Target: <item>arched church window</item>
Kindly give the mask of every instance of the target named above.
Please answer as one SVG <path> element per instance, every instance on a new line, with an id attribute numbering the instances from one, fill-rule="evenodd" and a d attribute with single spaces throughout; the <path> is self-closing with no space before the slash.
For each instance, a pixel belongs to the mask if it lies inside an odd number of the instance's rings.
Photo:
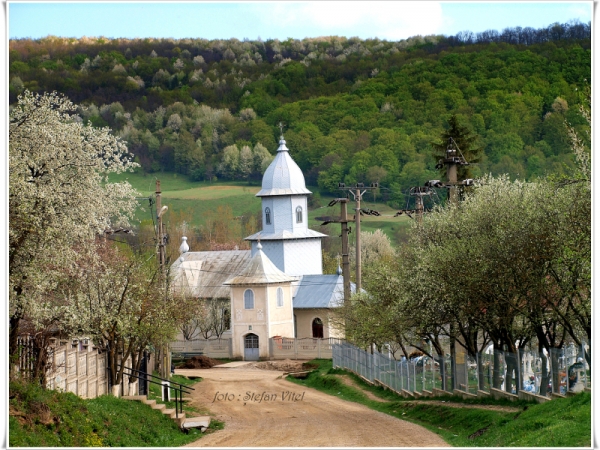
<path id="1" fill-rule="evenodd" d="M 315 318 L 312 323 L 312 328 L 313 338 L 322 338 L 324 337 L 323 332 L 323 323 L 321 319 L 319 318 Z"/>
<path id="2" fill-rule="evenodd" d="M 254 294 L 252 290 L 251 289 L 247 289 L 244 293 L 244 308 L 247 309 L 254 309 Z"/>
<path id="3" fill-rule="evenodd" d="M 267 225 L 270 225 L 271 223 L 271 212 L 269 207 L 265 208 L 265 221 Z"/>
<path id="4" fill-rule="evenodd" d="M 302 223 L 303 219 L 302 214 L 302 207 L 300 206 L 299 205 L 296 209 L 296 222 L 298 223 Z"/>
<path id="5" fill-rule="evenodd" d="M 280 287 L 278 287 L 277 292 L 277 307 L 283 307 L 284 303 L 283 294 L 283 289 Z"/>

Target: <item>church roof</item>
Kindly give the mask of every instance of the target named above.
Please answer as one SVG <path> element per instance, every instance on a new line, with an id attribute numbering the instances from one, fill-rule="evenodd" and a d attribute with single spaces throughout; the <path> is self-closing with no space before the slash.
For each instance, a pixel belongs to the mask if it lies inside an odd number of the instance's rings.
<path id="1" fill-rule="evenodd" d="M 223 284 L 228 285 L 251 285 L 260 284 L 279 283 L 297 281 L 298 277 L 287 275 L 276 267 L 264 253 L 262 247 L 259 243 L 255 254 L 245 267 L 239 274 L 232 277 Z"/>
<path id="2" fill-rule="evenodd" d="M 232 250 L 230 251 L 185 252 L 170 266 L 170 272 L 173 277 L 173 288 L 180 292 L 184 292 L 188 295 L 201 298 L 230 298 L 230 287 L 222 284 L 233 274 L 238 273 L 250 262 L 251 250 Z"/>
<path id="3" fill-rule="evenodd" d="M 288 195 L 301 195 L 312 194 L 305 186 L 305 180 L 302 171 L 294 161 L 289 154 L 289 150 L 286 146 L 286 142 L 281 135 L 276 156 L 264 173 L 262 183 L 262 189 L 255 195 L 258 197 Z"/>
<path id="4" fill-rule="evenodd" d="M 258 240 L 282 240 L 295 239 L 318 238 L 325 237 L 328 235 L 309 229 L 299 230 L 294 230 L 293 232 L 288 230 L 284 230 L 278 231 L 274 233 L 267 233 L 263 231 L 258 232 L 245 238 L 245 240 L 253 241 Z"/>
<path id="5" fill-rule="evenodd" d="M 293 299 L 293 308 L 303 309 L 310 308 L 333 308 L 341 306 L 343 302 L 343 277 L 340 275 L 304 275 L 299 284 L 295 295 Z M 355 292 L 356 288 L 355 283 L 350 283 L 351 293 Z"/>

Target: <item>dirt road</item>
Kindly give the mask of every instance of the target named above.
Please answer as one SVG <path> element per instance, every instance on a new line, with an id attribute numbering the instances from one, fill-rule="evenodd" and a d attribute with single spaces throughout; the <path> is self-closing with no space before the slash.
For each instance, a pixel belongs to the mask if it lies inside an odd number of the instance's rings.
<path id="1" fill-rule="evenodd" d="M 177 369 L 178 374 L 203 377 L 203 381 L 196 385 L 191 404 L 210 410 L 215 418 L 225 422 L 225 429 L 217 431 L 187 445 L 187 447 L 387 447 L 449 447 L 446 443 L 435 434 L 417 425 L 372 410 L 364 406 L 297 385 L 279 377 L 284 373 L 279 371 L 240 367 L 236 368 L 215 368 L 202 370 L 188 369 Z"/>

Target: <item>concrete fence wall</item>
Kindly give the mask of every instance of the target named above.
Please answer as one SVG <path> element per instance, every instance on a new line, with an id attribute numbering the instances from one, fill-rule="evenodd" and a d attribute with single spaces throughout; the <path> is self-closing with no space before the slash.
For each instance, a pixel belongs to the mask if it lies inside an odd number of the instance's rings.
<path id="1" fill-rule="evenodd" d="M 340 344 L 344 340 L 335 338 L 304 338 L 300 339 L 292 338 L 270 338 L 269 343 L 270 359 L 331 359 L 333 345 Z"/>
<path id="2" fill-rule="evenodd" d="M 204 355 L 213 358 L 232 358 L 232 347 L 231 338 L 226 339 L 204 339 L 180 340 L 171 342 L 169 346 L 171 351 L 175 356 L 178 354 L 189 356 L 195 353 Z"/>
<path id="3" fill-rule="evenodd" d="M 51 366 L 47 376 L 47 388 L 55 389 L 73 393 L 83 398 L 94 398 L 108 393 L 108 380 L 106 368 L 106 353 L 99 353 L 97 349 L 91 346 L 87 346 L 72 348 L 72 345 L 65 345 L 52 349 L 50 357 Z"/>
<path id="4" fill-rule="evenodd" d="M 325 338 L 321 339 L 313 338 L 305 338 L 301 339 L 291 338 L 276 337 L 269 339 L 269 359 L 313 359 L 318 358 L 331 359 L 333 345 L 345 342 L 341 339 L 333 338 Z M 195 354 L 201 354 L 213 358 L 232 358 L 232 349 L 231 338 L 225 339 L 208 339 L 180 340 L 171 342 L 169 346 L 174 357 L 180 355 L 189 357 Z"/>

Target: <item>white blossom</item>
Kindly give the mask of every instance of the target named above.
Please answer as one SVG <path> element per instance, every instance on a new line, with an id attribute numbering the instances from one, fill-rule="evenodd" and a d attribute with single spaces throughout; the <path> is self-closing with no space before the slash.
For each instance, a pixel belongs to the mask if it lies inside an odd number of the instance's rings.
<path id="1" fill-rule="evenodd" d="M 127 72 L 123 65 L 121 64 L 117 64 L 113 67 L 112 71 L 117 73 L 126 74 Z"/>
<path id="2" fill-rule="evenodd" d="M 10 111 L 9 142 L 9 280 L 10 315 L 17 320 L 25 316 L 36 322 L 43 322 L 51 298 L 43 294 L 55 288 L 66 267 L 74 260 L 76 253 L 89 244 L 95 236 L 114 224 L 126 226 L 137 205 L 135 198 L 137 194 L 127 182 L 109 183 L 106 174 L 128 171 L 137 167 L 123 142 L 113 136 L 108 128 L 97 129 L 71 119 L 77 107 L 57 93 L 36 94 L 26 91 L 18 99 L 18 104 Z"/>

